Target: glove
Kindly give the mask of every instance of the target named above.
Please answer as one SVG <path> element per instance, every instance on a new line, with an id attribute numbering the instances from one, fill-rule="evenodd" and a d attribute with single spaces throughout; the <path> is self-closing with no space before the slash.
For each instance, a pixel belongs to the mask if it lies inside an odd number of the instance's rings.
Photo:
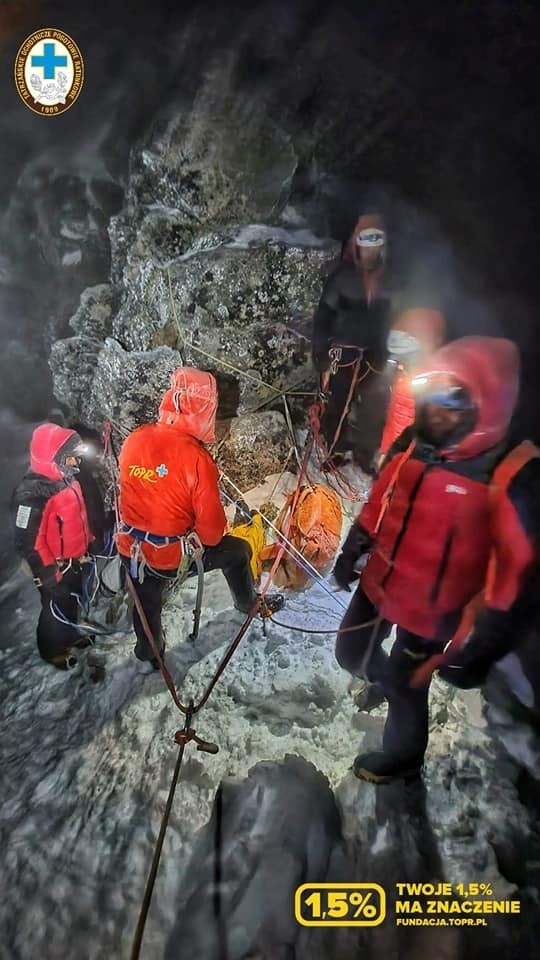
<path id="1" fill-rule="evenodd" d="M 350 593 L 349 586 L 357 577 L 357 567 L 359 562 L 369 551 L 372 544 L 371 537 L 356 523 L 352 524 L 333 571 L 333 575 L 340 588 Z"/>
<path id="2" fill-rule="evenodd" d="M 42 568 L 40 571 L 38 576 L 34 576 L 34 582 L 37 586 L 45 589 L 51 591 L 57 586 L 61 579 L 62 574 L 56 565 L 53 565 Z"/>

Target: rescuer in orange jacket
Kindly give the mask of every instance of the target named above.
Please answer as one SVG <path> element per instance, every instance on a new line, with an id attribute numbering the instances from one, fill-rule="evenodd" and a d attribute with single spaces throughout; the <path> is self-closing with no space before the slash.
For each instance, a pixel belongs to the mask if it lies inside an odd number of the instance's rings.
<path id="1" fill-rule="evenodd" d="M 334 571 L 338 584 L 347 590 L 363 563 L 359 585 L 341 627 L 361 626 L 338 636 L 335 656 L 343 667 L 369 681 L 364 709 L 388 699 L 388 714 L 383 737 L 383 750 L 355 758 L 355 775 L 377 782 L 419 773 L 428 741 L 428 680 L 419 687 L 410 682 L 420 666 L 442 651 L 458 630 L 464 612 L 481 593 L 484 600 L 465 645 L 442 671 L 445 678 L 461 686 L 481 684 L 491 666 L 518 642 L 522 627 L 539 604 L 532 584 L 538 580 L 538 551 L 540 535 L 540 451 L 528 442 L 510 450 L 507 433 L 518 393 L 518 354 L 510 340 L 468 336 L 446 345 L 433 355 L 424 373 L 416 378 L 416 421 L 395 443 L 365 505 L 349 533 Z M 389 657 L 379 646 L 396 623 L 396 639 Z"/>
<path id="2" fill-rule="evenodd" d="M 236 608 L 248 613 L 257 599 L 250 567 L 251 549 L 245 540 L 225 535 L 226 519 L 219 492 L 217 467 L 204 445 L 214 441 L 217 404 L 216 381 L 210 373 L 190 368 L 179 368 L 172 376 L 172 387 L 163 396 L 157 422 L 139 427 L 125 440 L 119 455 L 121 528 L 117 538 L 118 549 L 131 573 L 133 583 L 157 645 L 162 649 L 161 628 L 162 593 L 168 581 L 176 576 L 185 551 L 190 549 L 186 537 L 194 533 L 204 548 L 203 559 L 204 570 L 222 569 L 232 594 Z M 134 628 L 137 636 L 136 657 L 158 667 L 138 614 L 134 608 Z M 284 600 L 279 594 L 264 600 L 265 613 L 279 609 Z"/>

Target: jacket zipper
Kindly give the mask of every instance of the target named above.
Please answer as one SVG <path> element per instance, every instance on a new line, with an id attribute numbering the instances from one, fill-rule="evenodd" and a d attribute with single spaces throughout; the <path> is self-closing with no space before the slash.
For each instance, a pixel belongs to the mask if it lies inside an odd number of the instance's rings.
<path id="1" fill-rule="evenodd" d="M 60 550 L 62 559 L 66 559 L 64 556 L 64 549 L 63 526 L 63 519 L 57 515 L 57 522 L 59 531 L 60 543 Z"/>
<path id="2" fill-rule="evenodd" d="M 456 528 L 452 527 L 447 536 L 443 550 L 443 554 L 439 566 L 436 578 L 430 596 L 430 603 L 435 604 L 439 596 L 443 578 L 447 568 L 452 544 L 456 532 Z"/>

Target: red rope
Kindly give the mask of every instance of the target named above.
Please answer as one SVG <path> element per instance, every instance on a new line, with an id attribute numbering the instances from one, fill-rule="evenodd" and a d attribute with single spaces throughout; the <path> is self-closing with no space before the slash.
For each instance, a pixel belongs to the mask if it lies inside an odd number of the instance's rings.
<path id="1" fill-rule="evenodd" d="M 320 420 L 322 413 L 322 408 L 320 404 L 313 404 L 310 410 L 310 425 L 315 434 L 315 446 L 320 468 L 329 484 L 336 484 L 335 492 L 344 498 L 352 502 L 361 502 L 364 498 L 362 494 L 356 490 L 339 469 L 331 462 L 331 458 L 342 430 L 346 418 L 349 412 L 353 397 L 358 384 L 362 383 L 371 372 L 379 376 L 383 371 L 378 370 L 361 355 L 350 363 L 338 365 L 338 369 L 344 369 L 352 366 L 354 369 L 348 393 L 337 428 L 329 448 L 321 434 Z M 363 360 L 366 365 L 366 369 L 362 376 L 358 376 Z M 341 345 L 350 349 L 361 349 L 350 345 Z"/>
<path id="2" fill-rule="evenodd" d="M 328 454 L 325 442 L 321 434 L 320 420 L 322 409 L 320 403 L 314 403 L 309 410 L 309 421 L 320 470 L 324 473 L 327 482 L 331 485 L 331 480 L 333 480 L 339 489 L 334 491 L 344 498 L 352 502 L 360 502 L 365 498 L 354 488 L 339 470 L 328 459 Z"/>
<path id="3" fill-rule="evenodd" d="M 369 365 L 364 375 L 359 378 L 359 371 L 362 357 L 358 357 L 354 362 L 353 371 L 350 387 L 348 393 L 337 428 L 330 446 L 328 450 L 328 458 L 332 455 L 342 430 L 343 424 L 349 412 L 354 392 L 358 383 L 362 382 L 369 373 Z"/>

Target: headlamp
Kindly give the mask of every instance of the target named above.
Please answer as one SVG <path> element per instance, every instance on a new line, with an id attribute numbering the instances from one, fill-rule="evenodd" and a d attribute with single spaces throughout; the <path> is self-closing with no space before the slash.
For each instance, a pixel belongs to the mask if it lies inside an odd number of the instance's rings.
<path id="1" fill-rule="evenodd" d="M 422 393 L 421 398 L 424 403 L 428 403 L 448 409 L 459 411 L 463 411 L 473 409 L 474 405 L 469 393 L 465 388 L 459 385 L 450 386 L 437 385 L 433 384 Z"/>

